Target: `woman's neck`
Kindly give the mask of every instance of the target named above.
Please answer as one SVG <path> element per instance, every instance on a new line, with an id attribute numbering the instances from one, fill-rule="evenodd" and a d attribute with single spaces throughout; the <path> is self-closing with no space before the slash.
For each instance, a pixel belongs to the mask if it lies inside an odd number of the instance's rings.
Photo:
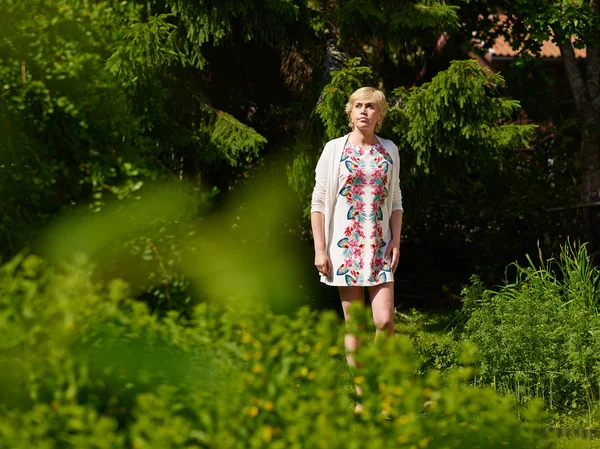
<path id="1" fill-rule="evenodd" d="M 355 128 L 351 133 L 350 138 L 351 143 L 357 146 L 363 147 L 375 144 L 376 140 L 374 132 L 365 132 Z"/>

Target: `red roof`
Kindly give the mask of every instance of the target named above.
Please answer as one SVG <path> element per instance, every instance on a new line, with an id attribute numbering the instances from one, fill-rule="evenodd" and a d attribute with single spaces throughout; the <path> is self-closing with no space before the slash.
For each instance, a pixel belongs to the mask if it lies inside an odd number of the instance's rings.
<path id="1" fill-rule="evenodd" d="M 503 57 L 512 57 L 516 56 L 518 52 L 513 49 L 503 36 L 499 36 L 495 41 L 493 47 L 489 51 L 492 57 L 496 56 Z M 554 43 L 550 41 L 543 41 L 539 57 L 546 58 L 560 58 L 561 56 L 559 47 Z M 575 56 L 578 58 L 586 58 L 586 49 L 575 49 Z M 497 16 L 500 24 L 504 24 L 508 17 L 504 14 L 500 14 Z"/>
<path id="2" fill-rule="evenodd" d="M 501 35 L 495 41 L 493 47 L 489 51 L 493 56 L 508 57 L 514 57 L 517 53 L 506 41 Z M 560 58 L 561 56 L 559 47 L 554 43 L 550 41 L 544 41 L 541 49 L 540 56 L 544 58 Z M 575 54 L 577 58 L 586 58 L 586 49 L 579 49 L 575 48 Z"/>

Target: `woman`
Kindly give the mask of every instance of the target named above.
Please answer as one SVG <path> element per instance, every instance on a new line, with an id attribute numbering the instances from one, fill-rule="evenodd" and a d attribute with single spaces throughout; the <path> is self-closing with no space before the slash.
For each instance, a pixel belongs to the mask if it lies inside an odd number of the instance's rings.
<path id="1" fill-rule="evenodd" d="M 351 132 L 347 135 L 331 141 L 326 144 L 316 168 L 316 182 L 312 197 L 311 222 L 315 247 L 315 264 L 321 276 L 321 282 L 338 287 L 346 322 L 349 318 L 349 308 L 354 301 L 364 301 L 364 287 L 368 288 L 377 335 L 383 333 L 393 335 L 394 287 L 394 274 L 399 258 L 403 208 L 399 180 L 399 152 L 394 143 L 375 134 L 381 127 L 387 108 L 385 96 L 380 90 L 364 86 L 353 93 L 346 106 Z M 358 338 L 347 333 L 345 340 L 347 359 L 350 366 L 355 366 L 352 354 L 358 347 Z"/>

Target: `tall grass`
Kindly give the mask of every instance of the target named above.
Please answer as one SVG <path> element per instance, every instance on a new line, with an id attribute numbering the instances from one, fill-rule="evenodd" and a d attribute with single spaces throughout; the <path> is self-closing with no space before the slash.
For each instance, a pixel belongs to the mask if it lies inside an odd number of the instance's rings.
<path id="1" fill-rule="evenodd" d="M 528 265 L 511 264 L 509 271 L 515 270 L 514 280 L 496 290 L 485 289 L 479 279 L 473 278 L 470 287 L 464 290 L 463 314 L 466 318 L 465 335 L 477 345 L 480 359 L 478 382 L 492 386 L 498 390 L 514 394 L 522 405 L 534 398 L 543 398 L 550 410 L 563 416 L 585 415 L 587 424 L 592 425 L 600 416 L 598 401 L 600 397 L 600 324 L 598 303 L 600 299 L 600 272 L 588 257 L 585 245 L 568 242 L 562 248 L 558 257 L 544 260 L 540 251 L 538 264 L 528 257 Z"/>

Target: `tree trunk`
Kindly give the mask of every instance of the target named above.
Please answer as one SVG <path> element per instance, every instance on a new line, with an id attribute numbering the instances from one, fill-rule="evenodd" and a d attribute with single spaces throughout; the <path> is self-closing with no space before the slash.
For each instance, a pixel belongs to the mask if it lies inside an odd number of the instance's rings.
<path id="1" fill-rule="evenodd" d="M 595 116 L 593 121 L 588 121 L 582 127 L 581 156 L 580 154 L 581 166 L 581 204 L 599 203 L 600 199 L 600 136 L 597 129 L 599 119 Z M 584 213 L 584 228 L 588 245 L 588 253 L 597 255 L 600 248 L 600 206 L 591 206 L 583 209 Z"/>
<path id="2" fill-rule="evenodd" d="M 582 204 L 598 203 L 600 200 L 600 47 L 596 46 L 587 48 L 587 56 L 585 62 L 585 79 L 576 58 L 572 44 L 569 40 L 560 45 L 561 53 L 581 123 L 581 145 L 580 150 L 581 172 L 581 195 L 580 200 Z M 589 206 L 583 209 L 585 237 L 588 242 L 588 254 L 597 254 L 600 249 L 600 207 Z"/>

